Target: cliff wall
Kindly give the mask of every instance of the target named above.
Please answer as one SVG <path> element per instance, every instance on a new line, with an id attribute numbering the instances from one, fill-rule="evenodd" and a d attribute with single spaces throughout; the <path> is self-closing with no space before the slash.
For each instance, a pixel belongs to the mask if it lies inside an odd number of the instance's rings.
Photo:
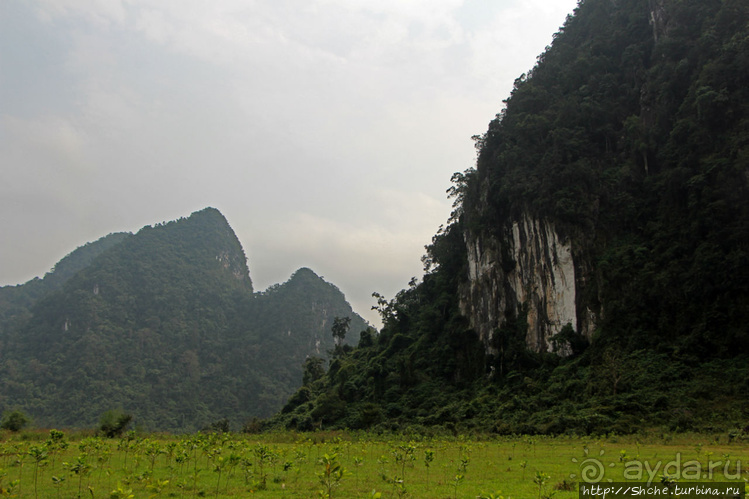
<path id="1" fill-rule="evenodd" d="M 468 279 L 461 291 L 461 310 L 488 349 L 492 354 L 492 337 L 507 318 L 519 316 L 525 306 L 528 327 L 526 342 L 529 349 L 538 352 L 554 352 L 553 338 L 567 323 L 589 338 L 595 324 L 594 315 L 581 299 L 581 290 L 585 282 L 585 265 L 576 265 L 572 243 L 557 232 L 553 223 L 524 215 L 501 231 L 502 235 L 466 232 L 465 239 L 468 252 Z M 557 352 L 562 355 L 570 354 L 569 348 L 563 345 Z"/>

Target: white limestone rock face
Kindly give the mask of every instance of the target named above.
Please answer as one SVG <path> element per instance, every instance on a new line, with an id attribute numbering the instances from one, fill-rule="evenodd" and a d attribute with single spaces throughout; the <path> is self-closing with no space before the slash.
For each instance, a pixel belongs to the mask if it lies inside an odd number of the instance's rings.
<path id="1" fill-rule="evenodd" d="M 527 307 L 528 334 L 525 341 L 529 349 L 539 352 L 553 352 L 552 338 L 567 324 L 571 324 L 577 331 L 589 336 L 592 331 L 593 321 L 588 309 L 578 310 L 578 295 L 576 271 L 571 242 L 561 238 L 552 223 L 525 215 L 504 230 L 503 238 L 481 234 L 466 233 L 465 238 L 468 251 L 468 281 L 462 291 L 461 310 L 492 354 L 491 338 L 508 315 L 517 313 L 523 306 Z M 570 353 L 568 349 L 562 347 L 557 353 L 565 356 Z"/>

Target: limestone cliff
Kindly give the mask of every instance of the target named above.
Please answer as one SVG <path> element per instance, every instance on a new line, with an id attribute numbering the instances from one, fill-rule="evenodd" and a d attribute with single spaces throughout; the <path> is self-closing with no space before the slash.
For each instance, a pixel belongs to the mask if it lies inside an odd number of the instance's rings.
<path id="1" fill-rule="evenodd" d="M 580 291 L 584 284 L 584 265 L 576 265 L 571 241 L 558 233 L 553 223 L 524 215 L 504 228 L 501 237 L 493 234 L 466 232 L 465 239 L 468 255 L 468 279 L 461 292 L 461 310 L 491 353 L 491 338 L 506 318 L 519 315 L 521 309 L 525 307 L 528 327 L 526 342 L 529 349 L 539 352 L 554 351 L 552 339 L 568 323 L 577 331 L 589 337 L 595 324 L 594 314 L 580 301 Z M 569 348 L 563 345 L 557 352 L 563 355 L 569 354 Z"/>

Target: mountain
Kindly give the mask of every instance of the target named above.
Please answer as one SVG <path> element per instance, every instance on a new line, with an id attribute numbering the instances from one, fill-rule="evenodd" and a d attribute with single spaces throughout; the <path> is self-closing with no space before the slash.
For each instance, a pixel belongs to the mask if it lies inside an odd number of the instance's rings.
<path id="1" fill-rule="evenodd" d="M 0 336 L 6 328 L 12 328 L 11 323 L 15 320 L 22 320 L 30 307 L 41 297 L 50 292 L 57 290 L 72 276 L 89 265 L 93 259 L 103 252 L 131 235 L 130 233 L 113 233 L 94 242 L 85 245 L 77 249 L 58 262 L 53 269 L 42 278 L 35 278 L 22 285 L 0 287 Z"/>
<path id="2" fill-rule="evenodd" d="M 335 317 L 352 317 L 352 322 L 349 326 L 350 331 L 357 333 L 368 328 L 365 322 L 349 308 L 339 306 L 342 294 L 336 286 L 323 280 L 308 268 L 301 268 L 295 272 L 287 282 L 272 286 L 256 296 L 254 313 L 258 322 L 263 324 L 268 331 L 273 331 L 277 336 L 286 338 L 285 348 L 290 348 L 296 358 L 304 358 L 308 355 L 327 356 L 326 351 L 333 347 L 331 330 Z M 292 315 L 288 310 L 295 310 Z M 297 376 L 294 381 L 302 379 Z M 350 337 L 348 343 L 353 342 Z"/>
<path id="3" fill-rule="evenodd" d="M 748 91 L 747 5 L 742 2 L 680 2 L 664 1 L 611 3 L 594 1 L 581 4 L 579 15 L 570 21 L 530 75 L 519 80 L 506 108 L 479 140 L 480 152 L 477 168 L 465 181 L 464 207 L 470 276 L 464 295 L 465 311 L 482 338 L 489 342 L 490 329 L 527 306 L 529 347 L 539 352 L 552 350 L 551 338 L 568 323 L 589 340 L 598 329 L 626 348 L 661 344 L 702 355 L 729 354 L 745 347 L 749 338 L 737 318 L 747 316 L 747 245 L 749 241 L 746 150 Z M 503 283 L 505 301 L 485 310 L 472 306 L 485 300 L 493 282 Z"/>
<path id="4" fill-rule="evenodd" d="M 400 428 L 406 425 L 430 425 L 505 433 L 632 432 L 650 428 L 721 431 L 745 425 L 749 412 L 749 332 L 749 92 L 749 4 L 739 0 L 583 0 L 530 72 L 519 77 L 505 105 L 483 134 L 475 137 L 478 154 L 476 167 L 453 175 L 454 213 L 426 250 L 424 278 L 389 300 L 380 297 L 383 331 L 338 360 L 339 368 L 305 384 L 271 423 L 295 428 L 311 425 Z"/>
<path id="5" fill-rule="evenodd" d="M 195 430 L 227 417 L 235 428 L 251 417 L 265 417 L 276 411 L 302 380 L 302 364 L 308 355 L 324 355 L 334 346 L 331 330 L 335 316 L 352 317 L 352 327 L 366 329 L 364 321 L 352 311 L 341 292 L 308 269 L 299 269 L 289 281 L 263 293 L 254 293 L 245 254 L 231 227 L 219 211 L 209 208 L 177 221 L 145 227 L 136 234 L 113 235 L 76 250 L 63 260 L 44 278 L 21 286 L 2 288 L 3 295 L 24 295 L 27 286 L 45 287 L 35 300 L 27 300 L 28 308 L 3 321 L 0 367 L 0 399 L 4 407 L 21 407 L 41 426 L 92 426 L 106 410 L 120 408 L 134 415 L 137 424 L 150 429 L 182 431 Z"/>

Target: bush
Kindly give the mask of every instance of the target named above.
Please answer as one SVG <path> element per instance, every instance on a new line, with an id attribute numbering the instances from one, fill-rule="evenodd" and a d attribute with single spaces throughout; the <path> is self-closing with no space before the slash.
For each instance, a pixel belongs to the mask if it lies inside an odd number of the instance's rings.
<path id="1" fill-rule="evenodd" d="M 228 418 L 222 418 L 210 424 L 206 429 L 208 431 L 214 433 L 230 433 L 230 422 Z"/>
<path id="2" fill-rule="evenodd" d="M 120 409 L 107 411 L 101 416 L 99 428 L 100 432 L 109 438 L 120 437 L 132 420 L 132 415 L 128 414 L 121 410 Z"/>
<path id="3" fill-rule="evenodd" d="M 7 412 L 3 414 L 2 421 L 0 421 L 0 429 L 4 429 L 13 432 L 17 432 L 26 427 L 31 421 L 24 413 L 18 410 L 12 410 L 14 411 Z"/>
<path id="4" fill-rule="evenodd" d="M 243 433 L 254 434 L 258 434 L 262 432 L 263 428 L 263 421 L 256 417 L 253 417 L 244 423 L 242 430 Z"/>

